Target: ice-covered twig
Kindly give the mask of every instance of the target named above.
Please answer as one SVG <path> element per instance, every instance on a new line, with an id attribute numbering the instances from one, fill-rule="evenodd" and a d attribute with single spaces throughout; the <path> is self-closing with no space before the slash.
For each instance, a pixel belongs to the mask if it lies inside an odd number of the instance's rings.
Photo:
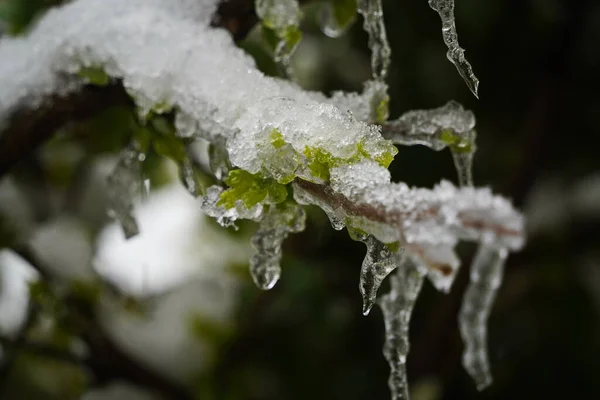
<path id="1" fill-rule="evenodd" d="M 432 190 L 412 188 L 400 183 L 384 183 L 360 188 L 360 176 L 354 175 L 356 186 L 349 186 L 346 191 L 339 190 L 334 186 L 322 185 L 298 179 L 294 181 L 295 198 L 301 203 L 308 204 L 325 205 L 348 224 L 371 234 L 384 243 L 391 243 L 401 240 L 411 245 L 426 244 L 454 244 L 458 240 L 493 242 L 501 246 L 516 250 L 523 246 L 523 218 L 505 198 L 493 195 L 488 188 L 458 188 L 445 180 Z M 441 264 L 438 268 L 446 270 Z"/>
<path id="2" fill-rule="evenodd" d="M 438 13 L 442 22 L 442 33 L 444 42 L 448 48 L 447 57 L 454 65 L 472 93 L 478 98 L 478 94 L 479 80 L 475 75 L 471 66 L 464 56 L 464 51 L 459 44 L 454 15 L 454 0 L 428 0 L 430 7 Z"/>
<path id="3" fill-rule="evenodd" d="M 388 384 L 392 395 L 391 400 L 408 400 L 409 396 L 406 372 L 406 360 L 409 350 L 409 327 L 413 308 L 422 286 L 424 274 L 408 257 L 404 257 L 396 272 L 390 277 L 391 289 L 389 293 L 383 296 L 379 301 L 383 314 L 385 325 L 385 339 L 383 351 L 391 370 Z"/>
<path id="4" fill-rule="evenodd" d="M 463 365 L 474 380 L 478 389 L 482 390 L 491 384 L 492 380 L 487 349 L 487 321 L 490 314 L 497 291 L 502 281 L 504 266 L 507 255 L 507 249 L 481 244 L 471 266 L 470 283 L 464 296 L 459 319 L 459 325 L 465 348 L 463 352 Z"/>
<path id="5" fill-rule="evenodd" d="M 475 115 L 469 110 L 465 110 L 457 101 L 451 101 L 441 107 L 427 110 L 414 110 L 407 112 L 397 119 L 385 122 L 382 126 L 382 136 L 396 144 L 405 145 L 424 145 L 438 152 L 447 147 L 451 150 L 461 186 L 472 186 L 472 159 L 476 149 L 475 140 L 476 136 L 475 127 Z"/>

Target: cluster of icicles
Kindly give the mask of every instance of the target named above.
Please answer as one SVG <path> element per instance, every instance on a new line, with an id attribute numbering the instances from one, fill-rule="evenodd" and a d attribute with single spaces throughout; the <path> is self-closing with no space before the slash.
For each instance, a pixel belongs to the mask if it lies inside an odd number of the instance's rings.
<path id="1" fill-rule="evenodd" d="M 406 371 L 406 360 L 409 350 L 409 329 L 412 311 L 426 277 L 430 278 L 437 288 L 449 292 L 458 265 L 445 277 L 428 270 L 428 266 L 410 254 L 406 247 L 391 248 L 370 234 L 354 234 L 354 239 L 366 244 L 367 252 L 361 267 L 359 288 L 363 298 L 363 314 L 367 316 L 375 303 L 381 307 L 385 324 L 384 355 L 390 366 L 389 386 L 393 400 L 409 399 L 409 392 Z M 503 276 L 503 271 L 508 252 L 505 246 L 483 240 L 473 259 L 470 271 L 470 282 L 465 293 L 459 316 L 460 332 L 464 342 L 463 365 L 474 380 L 478 389 L 482 390 L 491 384 L 492 378 L 487 349 L 487 321 Z M 461 186 L 473 186 L 472 163 L 475 136 L 473 115 L 453 101 L 438 109 L 413 111 L 388 124 L 389 133 L 383 132 L 385 137 L 400 145 L 425 145 L 437 151 L 447 147 L 451 149 Z M 252 241 L 258 253 L 251 261 L 251 271 L 254 280 L 261 289 L 273 288 L 281 273 L 280 262 L 281 243 L 289 232 L 296 232 L 303 229 L 304 210 L 298 207 L 285 213 L 286 219 L 295 218 L 296 222 L 286 229 L 280 227 L 290 225 L 273 224 L 274 216 L 269 213 Z M 369 36 L 369 46 L 371 50 L 373 78 L 375 82 L 383 82 L 388 72 L 391 56 L 384 23 L 381 0 L 358 0 L 358 11 L 364 18 L 364 28 Z M 439 13 L 442 23 L 443 40 L 448 47 L 447 58 L 453 63 L 473 94 L 477 97 L 479 82 L 459 45 L 454 16 L 454 0 L 429 0 L 430 7 Z M 327 213 L 335 230 L 344 228 L 344 218 L 325 204 L 321 204 L 296 185 L 295 198 L 300 203 L 320 205 Z M 465 144 L 472 146 L 471 150 L 463 151 L 457 146 L 451 146 L 439 134 L 445 130 L 452 132 Z M 335 29 L 330 19 L 324 19 L 323 31 L 330 36 L 337 37 L 342 29 Z M 377 299 L 377 291 L 386 276 L 390 276 L 390 291 Z"/>
<path id="2" fill-rule="evenodd" d="M 426 277 L 439 289 L 448 292 L 458 268 L 458 262 L 453 263 L 451 271 L 441 274 L 411 255 L 411 251 L 401 244 L 398 248 L 392 248 L 370 234 L 354 233 L 353 238 L 366 244 L 367 252 L 361 267 L 359 288 L 363 298 L 363 314 L 367 316 L 375 303 L 381 307 L 385 324 L 384 355 L 390 366 L 389 386 L 393 400 L 409 399 L 409 391 L 406 373 L 406 360 L 409 350 L 409 329 L 412 311 Z M 203 209 L 226 226 L 236 219 L 244 218 L 259 220 L 259 228 L 251 240 L 256 252 L 250 261 L 250 272 L 256 285 L 264 291 L 273 288 L 281 277 L 281 245 L 288 234 L 302 231 L 305 226 L 305 212 L 301 204 L 316 204 L 325 210 L 334 228 L 338 230 L 345 228 L 344 216 L 333 210 L 295 184 L 294 189 L 295 199 L 299 204 L 231 211 L 215 206 L 222 192 L 221 188 L 211 187 L 203 199 Z M 471 265 L 470 280 L 459 316 L 460 332 L 464 341 L 463 365 L 473 378 L 478 389 L 482 390 L 492 382 L 487 349 L 487 322 L 497 290 L 501 283 L 507 252 L 506 248 L 491 241 L 480 245 Z M 472 186 L 472 162 L 475 135 L 473 115 L 454 102 L 437 109 L 412 111 L 387 124 L 384 137 L 399 145 L 425 145 L 436 151 L 448 147 L 452 153 L 461 186 Z M 372 55 L 373 85 L 383 86 L 390 65 L 391 53 L 386 35 L 381 0 L 358 0 L 358 11 L 363 17 Z M 476 97 L 479 83 L 458 44 L 453 12 L 454 0 L 429 0 L 429 5 L 441 16 L 443 37 L 448 49 L 447 57 L 454 64 L 472 92 Z M 129 237 L 136 233 L 135 221 L 131 216 L 133 195 L 122 195 L 143 183 L 136 171 L 121 163 L 113 175 L 112 187 L 119 194 L 114 197 L 121 206 L 113 209 Z M 296 0 L 274 1 L 256 0 L 259 16 L 269 15 L 278 17 L 279 28 L 284 29 L 287 24 L 298 24 L 299 7 Z M 473 147 L 472 151 L 463 151 L 455 146 L 450 146 L 439 133 L 445 130 L 450 131 Z M 128 149 L 125 159 L 129 166 L 138 165 L 142 154 L 137 154 Z M 276 50 L 275 59 L 288 71 L 291 52 L 284 55 Z M 183 181 L 193 195 L 197 193 L 191 178 L 185 179 L 193 171 L 183 168 Z M 390 276 L 390 291 L 377 299 L 377 291 L 387 276 Z M 337 36 L 329 20 L 322 30 L 332 36 Z M 127 182 L 119 182 L 118 177 L 128 177 Z M 277 49 L 285 48 L 281 42 Z"/>

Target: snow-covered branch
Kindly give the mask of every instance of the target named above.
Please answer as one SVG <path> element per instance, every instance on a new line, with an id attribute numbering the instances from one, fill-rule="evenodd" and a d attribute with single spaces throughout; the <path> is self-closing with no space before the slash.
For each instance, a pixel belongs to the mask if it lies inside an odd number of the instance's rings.
<path id="1" fill-rule="evenodd" d="M 252 241 L 256 251 L 250 262 L 252 276 L 261 289 L 270 289 L 280 277 L 281 244 L 288 234 L 304 229 L 304 204 L 315 204 L 327 213 L 335 229 L 347 228 L 351 237 L 368 245 L 360 280 L 366 315 L 377 300 L 377 290 L 385 277 L 396 269 L 391 292 L 382 299 L 387 331 L 386 354 L 394 372 L 391 381 L 395 398 L 406 398 L 404 362 L 408 348 L 408 318 L 398 317 L 398 313 L 410 314 L 424 275 L 440 290 L 448 292 L 460 263 L 453 249 L 459 240 L 475 241 L 491 252 L 505 255 L 508 250 L 518 250 L 524 243 L 523 218 L 508 201 L 486 189 L 472 188 L 471 164 L 475 145 L 474 115 L 453 101 L 438 109 L 410 111 L 395 121 L 387 121 L 387 87 L 384 81 L 390 56 L 380 0 L 359 0 L 352 12 L 363 14 L 372 52 L 373 80 L 366 83 L 362 93 L 335 93 L 330 97 L 303 89 L 291 82 L 266 76 L 256 68 L 253 59 L 236 46 L 229 31 L 212 26 L 221 22 L 235 34 L 246 30 L 231 19 L 219 21 L 216 0 L 77 0 L 47 13 L 25 38 L 0 38 L 0 82 L 0 153 L 13 150 L 16 156 L 0 158 L 0 173 L 4 172 L 23 152 L 27 143 L 39 144 L 67 119 L 85 117 L 113 102 L 133 101 L 140 117 L 140 126 L 110 180 L 113 190 L 113 215 L 119 219 L 128 237 L 138 233 L 131 211 L 135 192 L 145 184 L 135 177 L 150 148 L 179 162 L 184 183 L 192 195 L 201 195 L 185 146 L 198 138 L 212 143 L 211 161 L 216 184 L 203 192 L 198 206 L 225 226 L 246 218 L 261 223 Z M 459 175 L 460 188 L 444 181 L 432 189 L 413 189 L 402 183 L 392 183 L 387 168 L 398 150 L 393 145 L 423 144 L 435 150 L 451 149 Z M 285 66 L 301 36 L 298 28 L 300 15 L 297 1 L 274 2 L 258 0 L 257 5 L 263 28 L 272 31 L 277 39 L 274 57 Z M 480 266 L 493 256 L 477 261 L 478 274 L 466 299 L 462 331 L 467 342 L 482 339 L 478 335 L 491 306 L 492 292 L 483 293 L 481 282 L 496 282 L 499 269 Z M 457 42 L 453 16 L 454 1 L 429 1 L 430 5 L 441 14 L 449 56 L 476 95 L 478 83 Z M 487 366 L 483 346 L 469 343 L 467 356 L 478 359 L 466 366 L 478 376 Z M 345 27 L 352 17 L 335 23 Z M 160 117 L 168 111 L 172 122 Z M 477 380 L 489 382 L 489 375 Z M 411 292 L 400 293 L 405 285 Z"/>

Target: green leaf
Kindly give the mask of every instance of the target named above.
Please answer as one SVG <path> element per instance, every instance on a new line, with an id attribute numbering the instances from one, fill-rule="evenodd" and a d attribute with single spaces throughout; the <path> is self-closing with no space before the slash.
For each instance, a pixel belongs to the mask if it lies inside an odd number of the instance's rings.
<path id="1" fill-rule="evenodd" d="M 251 208 L 257 204 L 262 202 L 268 198 L 269 202 L 273 204 L 283 202 L 287 197 L 287 190 L 285 185 L 280 184 L 273 179 L 260 177 L 260 174 L 252 174 L 243 170 L 238 169 L 230 171 L 227 177 L 224 181 L 230 188 L 222 193 L 217 205 L 222 206 L 228 209 L 235 207 L 237 201 L 241 200 L 247 208 Z"/>
<path id="2" fill-rule="evenodd" d="M 275 128 L 271 130 L 270 136 L 271 144 L 276 148 L 278 149 L 282 147 L 286 144 L 283 134 L 277 129 Z"/>
<path id="3" fill-rule="evenodd" d="M 103 87 L 108 85 L 110 82 L 110 78 L 101 67 L 90 66 L 88 67 L 81 67 L 77 73 L 78 76 L 86 80 L 90 84 Z"/>

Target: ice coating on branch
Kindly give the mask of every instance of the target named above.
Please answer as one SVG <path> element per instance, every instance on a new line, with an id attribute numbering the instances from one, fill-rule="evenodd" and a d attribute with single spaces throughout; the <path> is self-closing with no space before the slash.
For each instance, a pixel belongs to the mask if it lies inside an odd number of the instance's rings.
<path id="1" fill-rule="evenodd" d="M 385 137 L 395 143 L 403 145 L 424 145 L 436 151 L 441 150 L 453 144 L 450 135 L 455 135 L 459 141 L 465 145 L 471 142 L 471 133 L 475 127 L 475 116 L 470 110 L 466 110 L 457 102 L 453 100 L 440 107 L 426 110 L 412 110 L 405 113 L 396 120 L 388 121 L 383 132 Z"/>
<path id="2" fill-rule="evenodd" d="M 372 236 L 368 235 L 359 238 L 367 247 L 367 253 L 365 257 L 361 268 L 359 288 L 363 299 L 363 315 L 368 315 L 376 300 L 377 292 L 383 281 L 399 264 L 402 248 L 395 251 Z"/>
<path id="3" fill-rule="evenodd" d="M 268 290 L 274 287 L 281 275 L 281 268 L 280 264 L 282 255 L 282 243 L 289 233 L 296 233 L 304 230 L 306 214 L 302 207 L 293 203 L 284 203 L 277 206 L 272 206 L 261 221 L 258 229 L 252 239 L 252 245 L 256 250 L 256 254 L 250 259 L 250 272 L 255 283 L 260 289 Z"/>
<path id="4" fill-rule="evenodd" d="M 389 172 L 372 161 L 364 161 L 354 164 L 333 168 L 331 172 L 331 188 L 337 196 L 333 197 L 339 206 L 338 211 L 342 213 L 347 225 L 351 225 L 373 235 L 383 243 L 392 243 L 400 240 L 410 246 L 413 244 L 423 252 L 422 256 L 425 260 L 439 258 L 439 251 L 434 258 L 430 251 L 431 246 L 449 245 L 453 246 L 459 240 L 477 241 L 509 248 L 515 250 L 523 246 L 523 216 L 516 211 L 508 200 L 492 194 L 488 188 L 457 187 L 447 181 L 443 181 L 432 189 L 410 188 L 404 183 L 389 183 Z M 445 264 L 452 265 L 456 263 L 455 257 L 447 253 L 445 259 Z"/>
<path id="5" fill-rule="evenodd" d="M 142 197 L 145 191 L 145 185 L 142 173 L 142 163 L 146 156 L 132 146 L 130 146 L 121 152 L 117 164 L 107 180 L 107 188 L 110 202 L 109 209 L 109 215 L 118 220 L 122 228 L 126 238 L 131 238 L 139 233 L 138 225 L 133 214 L 134 204 L 135 199 Z"/>
<path id="6" fill-rule="evenodd" d="M 448 48 L 447 57 L 454 65 L 472 93 L 478 98 L 478 94 L 479 80 L 475 75 L 471 66 L 464 56 L 464 49 L 461 48 L 458 42 L 458 37 L 455 23 L 454 12 L 454 0 L 428 0 L 429 6 L 439 14 L 442 22 L 442 32 L 444 42 Z"/>
<path id="7" fill-rule="evenodd" d="M 388 384 L 392 395 L 391 400 L 409 400 L 408 384 L 406 374 L 406 360 L 409 349 L 409 326 L 413 308 L 422 286 L 424 276 L 421 270 L 417 267 L 406 256 L 402 263 L 390 277 L 391 283 L 391 291 L 380 299 L 379 304 L 382 310 L 385 324 L 385 339 L 383 351 L 391 370 Z"/>
<path id="8" fill-rule="evenodd" d="M 371 62 L 373 79 L 382 81 L 386 79 L 391 59 L 391 50 L 388 41 L 383 16 L 383 12 L 381 0 L 358 0 L 358 11 L 364 18 L 363 26 L 369 37 L 369 47 L 371 51 Z"/>
<path id="9" fill-rule="evenodd" d="M 436 151 L 449 147 L 452 153 L 454 162 L 457 172 L 459 182 L 461 186 L 472 186 L 472 162 L 474 153 L 476 149 L 475 142 L 476 135 L 474 114 L 469 110 L 465 110 L 457 101 L 451 101 L 441 107 L 427 110 L 413 110 L 406 113 L 396 120 L 386 122 L 383 132 L 384 137 L 397 144 L 406 145 L 424 145 Z"/>
<path id="10" fill-rule="evenodd" d="M 492 383 L 487 346 L 487 321 L 492 309 L 497 291 L 502 282 L 504 267 L 507 255 L 507 250 L 482 244 L 479 248 L 471 266 L 470 283 L 464 296 L 459 318 L 459 326 L 465 347 L 463 353 L 463 365 L 474 380 L 478 390 L 483 390 Z"/>

